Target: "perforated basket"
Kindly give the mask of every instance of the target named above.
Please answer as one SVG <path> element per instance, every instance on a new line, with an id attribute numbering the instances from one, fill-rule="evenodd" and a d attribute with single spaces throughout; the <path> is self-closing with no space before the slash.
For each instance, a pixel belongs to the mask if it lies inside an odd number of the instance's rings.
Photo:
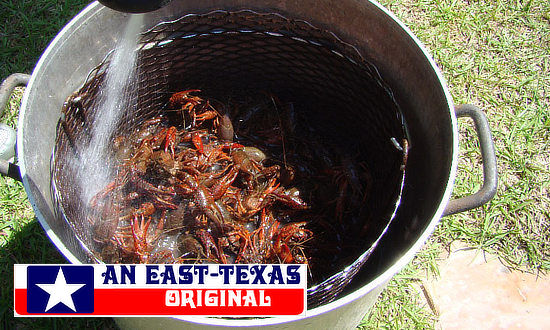
<path id="1" fill-rule="evenodd" d="M 129 89 L 134 91 L 137 105 L 126 110 L 117 130 L 117 134 L 125 134 L 135 129 L 145 120 L 163 113 L 170 95 L 178 91 L 193 88 L 201 89 L 204 94 L 222 100 L 241 97 L 268 91 L 284 102 L 292 104 L 296 112 L 295 127 L 304 134 L 296 134 L 296 143 L 306 143 L 313 138 L 327 144 L 340 156 L 356 160 L 367 168 L 369 173 L 369 193 L 361 200 L 360 213 L 325 226 L 323 235 L 338 235 L 340 243 L 348 240 L 354 243 L 323 250 L 317 248 L 317 254 L 325 253 L 340 266 L 317 277 L 308 290 L 308 303 L 311 307 L 333 300 L 346 286 L 364 263 L 389 225 L 399 201 L 404 177 L 406 131 L 399 108 L 375 67 L 364 60 L 352 46 L 341 41 L 331 32 L 319 29 L 304 21 L 290 20 L 278 14 L 244 10 L 236 12 L 216 11 L 205 14 L 191 14 L 174 21 L 160 23 L 142 35 L 139 50 L 137 78 Z M 56 146 L 52 170 L 55 196 L 60 214 L 65 217 L 85 246 L 93 246 L 89 225 L 79 212 L 83 207 L 81 193 L 74 179 L 79 175 L 66 163 L 89 139 L 90 124 L 94 122 L 93 101 L 101 91 L 109 57 L 91 73 L 81 89 L 72 96 L 72 100 L 78 97 L 78 102 L 68 102 L 58 126 Z M 343 175 L 354 175 L 351 170 Z"/>

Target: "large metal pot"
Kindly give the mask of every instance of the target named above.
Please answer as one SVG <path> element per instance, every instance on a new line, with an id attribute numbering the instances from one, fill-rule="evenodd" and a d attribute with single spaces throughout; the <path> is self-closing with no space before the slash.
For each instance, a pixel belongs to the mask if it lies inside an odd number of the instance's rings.
<path id="1" fill-rule="evenodd" d="M 157 21 L 174 19 L 188 13 L 203 13 L 218 9 L 230 10 L 241 9 L 276 12 L 292 18 L 301 19 L 333 32 L 343 41 L 352 45 L 370 62 L 376 66 L 386 84 L 390 87 L 407 123 L 411 148 L 408 157 L 406 178 L 401 202 L 393 223 L 370 258 L 345 292 L 336 300 L 309 310 L 306 317 L 277 317 L 261 319 L 229 319 L 202 317 L 116 319 L 122 327 L 178 326 L 199 327 L 206 325 L 233 326 L 266 326 L 322 328 L 349 328 L 355 326 L 374 303 L 389 280 L 410 261 L 434 229 L 441 216 L 459 212 L 479 206 L 491 199 L 496 190 L 496 160 L 487 122 L 482 112 L 471 106 L 461 107 L 455 111 L 452 100 L 444 81 L 434 62 L 420 43 L 404 25 L 389 12 L 378 4 L 370 1 L 345 1 L 313 0 L 291 1 L 269 0 L 254 1 L 220 0 L 187 0 L 171 2 L 168 6 L 146 15 L 146 26 L 153 26 Z M 56 127 L 65 98 L 80 87 L 88 74 L 113 48 L 129 15 L 116 12 L 94 2 L 72 20 L 51 43 L 36 66 L 25 93 L 20 115 L 17 152 L 22 180 L 37 217 L 52 241 L 71 263 L 84 263 L 89 261 L 83 248 L 66 222 L 56 213 L 51 192 L 51 155 L 55 141 Z M 470 196 L 449 202 L 458 159 L 458 136 L 455 116 L 468 116 L 473 118 L 478 131 L 484 164 L 485 183 L 480 191 Z M 3 172 L 11 171 L 14 176 L 13 167 L 3 162 Z"/>

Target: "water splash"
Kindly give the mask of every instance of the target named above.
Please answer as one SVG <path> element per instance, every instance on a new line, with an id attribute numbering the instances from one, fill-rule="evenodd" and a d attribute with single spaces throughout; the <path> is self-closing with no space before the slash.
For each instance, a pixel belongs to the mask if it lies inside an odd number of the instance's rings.
<path id="1" fill-rule="evenodd" d="M 132 91 L 128 89 L 136 74 L 137 46 L 143 22 L 143 15 L 131 15 L 122 37 L 117 44 L 106 72 L 106 76 L 94 105 L 95 116 L 91 129 L 91 137 L 89 145 L 81 152 L 78 172 L 80 176 L 79 181 L 81 186 L 83 200 L 87 204 L 94 195 L 108 184 L 113 178 L 112 168 L 113 162 L 110 158 L 109 144 L 111 143 L 113 134 L 120 120 L 122 114 L 129 109 L 136 106 L 136 98 L 132 96 Z"/>

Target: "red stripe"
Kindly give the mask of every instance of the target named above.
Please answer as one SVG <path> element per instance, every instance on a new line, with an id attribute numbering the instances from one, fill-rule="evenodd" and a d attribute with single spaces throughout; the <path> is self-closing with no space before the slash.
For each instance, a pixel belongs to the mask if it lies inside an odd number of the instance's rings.
<path id="1" fill-rule="evenodd" d="M 20 315 L 28 315 L 27 312 L 27 289 L 15 289 L 14 292 L 14 312 Z"/>

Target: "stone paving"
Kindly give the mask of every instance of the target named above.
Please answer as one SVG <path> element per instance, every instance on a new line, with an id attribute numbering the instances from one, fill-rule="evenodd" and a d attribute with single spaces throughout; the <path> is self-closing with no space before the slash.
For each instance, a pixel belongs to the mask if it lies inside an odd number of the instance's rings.
<path id="1" fill-rule="evenodd" d="M 438 263 L 440 275 L 436 278 L 429 278 L 423 281 L 422 288 L 427 303 L 440 318 L 436 328 L 445 329 L 550 329 L 550 277 L 510 270 L 500 262 L 497 257 L 476 249 L 470 249 L 462 244 L 453 244 L 450 255 Z"/>

